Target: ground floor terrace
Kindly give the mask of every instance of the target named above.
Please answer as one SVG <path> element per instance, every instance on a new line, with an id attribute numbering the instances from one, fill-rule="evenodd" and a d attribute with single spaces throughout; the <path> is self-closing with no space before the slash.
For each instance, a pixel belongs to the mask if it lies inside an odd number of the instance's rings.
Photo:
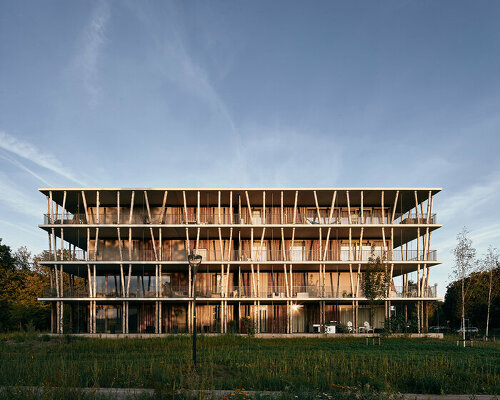
<path id="1" fill-rule="evenodd" d="M 427 308 L 429 301 L 420 300 L 384 301 L 371 305 L 366 301 L 290 301 L 286 300 L 276 301 L 261 300 L 249 301 L 237 301 L 225 300 L 216 302 L 212 300 L 202 299 L 196 304 L 196 320 L 193 314 L 193 300 L 180 299 L 175 301 L 152 301 L 108 299 L 93 300 L 76 299 L 51 302 L 52 333 L 119 334 L 171 334 L 192 332 L 195 325 L 198 333 L 260 333 L 264 334 L 351 333 L 380 333 L 386 325 L 386 321 L 398 315 L 408 323 L 414 317 L 421 319 L 418 332 L 427 332 Z"/>

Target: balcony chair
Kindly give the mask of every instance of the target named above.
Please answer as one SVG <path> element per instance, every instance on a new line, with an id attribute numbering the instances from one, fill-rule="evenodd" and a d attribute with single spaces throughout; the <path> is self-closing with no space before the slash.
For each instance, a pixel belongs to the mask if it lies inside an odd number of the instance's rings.
<path id="1" fill-rule="evenodd" d="M 370 323 L 367 321 L 365 321 L 362 327 L 359 327 L 360 332 L 369 333 L 373 333 L 373 328 L 371 328 Z"/>
<path id="2" fill-rule="evenodd" d="M 328 334 L 335 334 L 336 332 L 336 325 L 331 323 L 325 326 L 325 333 Z"/>

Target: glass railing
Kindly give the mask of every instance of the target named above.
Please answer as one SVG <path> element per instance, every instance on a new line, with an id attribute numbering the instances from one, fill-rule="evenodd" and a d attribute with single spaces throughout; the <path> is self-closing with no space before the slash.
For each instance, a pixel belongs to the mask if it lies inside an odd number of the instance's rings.
<path id="1" fill-rule="evenodd" d="M 391 297 L 406 298 L 418 297 L 418 289 L 416 285 L 411 285 L 406 287 L 402 286 L 395 286 L 395 290 L 391 292 Z M 437 284 L 433 285 L 423 289 L 420 297 L 431 298 L 437 298 Z"/>
<path id="2" fill-rule="evenodd" d="M 214 288 L 207 288 L 199 287 L 196 291 L 197 297 L 204 298 L 247 298 L 254 297 L 275 299 L 286 298 L 288 294 L 286 286 L 271 286 L 259 289 L 254 292 L 251 286 L 233 286 L 229 287 L 225 296 L 222 295 L 222 291 L 220 287 Z M 337 294 L 328 287 L 323 292 L 319 286 L 293 286 L 290 297 L 297 298 L 336 297 Z M 175 298 L 184 298 L 189 297 L 189 290 L 188 286 L 179 286 L 169 285 L 162 288 L 158 297 Z M 62 298 L 82 298 L 89 297 L 89 293 L 88 288 L 80 288 L 64 287 Z M 130 293 L 128 297 L 133 298 L 156 298 L 155 291 L 151 290 L 143 290 L 139 287 L 138 289 L 131 289 Z M 117 290 L 109 290 L 106 292 L 98 289 L 96 293 L 96 298 L 122 298 L 123 294 L 120 288 Z M 58 297 L 56 288 L 45 287 L 43 291 L 43 297 L 52 298 Z M 342 291 L 339 291 L 340 297 L 347 297 L 345 289 L 342 296 Z"/>
<path id="3" fill-rule="evenodd" d="M 214 288 L 198 287 L 195 294 L 200 298 L 243 298 L 289 299 L 328 298 L 347 299 L 355 297 L 364 299 L 364 292 L 360 286 L 357 296 L 353 296 L 350 287 L 337 287 L 313 285 L 298 286 L 294 285 L 291 290 L 284 286 L 267 286 L 254 289 L 250 286 L 229 286 L 227 290 L 222 291 L 220 286 Z M 143 287 L 140 285 L 131 287 L 129 295 L 125 296 L 119 283 L 117 288 L 112 288 L 105 291 L 103 287 L 97 287 L 95 298 L 189 298 L 189 287 L 185 285 L 162 285 L 157 297 L 155 291 L 151 289 L 153 285 Z M 388 298 L 437 298 L 437 284 L 424 289 L 419 297 L 417 288 L 414 284 L 407 287 L 401 286 L 392 286 Z M 58 296 L 57 290 L 48 286 L 43 288 L 42 298 L 90 298 L 88 287 L 81 285 L 77 287 L 65 286 L 62 292 L 62 296 Z"/>
<path id="4" fill-rule="evenodd" d="M 261 263 L 277 261 L 293 263 L 331 261 L 342 261 L 355 263 L 360 261 L 365 262 L 377 257 L 388 262 L 399 261 L 437 261 L 437 250 L 431 250 L 427 252 L 414 250 L 406 250 L 402 252 L 395 250 L 392 254 L 388 252 L 365 250 L 350 251 L 346 250 L 321 252 L 317 250 L 294 250 L 284 252 L 280 250 L 253 250 L 232 251 L 230 259 L 220 257 L 214 254 L 210 254 L 204 257 L 202 262 L 207 261 L 218 261 L 222 262 L 233 261 Z M 122 260 L 117 249 L 114 248 L 110 251 L 102 250 L 95 255 L 93 251 L 87 252 L 81 249 L 57 253 L 57 261 L 121 261 L 125 262 L 134 261 L 177 261 L 181 263 L 187 262 L 187 255 L 184 251 L 170 252 L 164 252 L 149 250 L 133 250 L 130 258 L 127 248 L 122 250 Z M 55 261 L 53 254 L 46 251 L 46 261 Z"/>
<path id="5" fill-rule="evenodd" d="M 278 299 L 293 298 L 297 299 L 318 298 L 353 298 L 350 288 L 325 286 L 324 288 L 318 285 L 306 285 L 304 286 L 293 286 L 291 290 L 284 286 L 266 286 L 253 290 L 252 286 L 230 286 L 227 291 L 222 291 L 220 286 L 212 288 L 200 287 L 196 288 L 196 295 L 200 298 L 257 298 Z M 169 285 L 163 285 L 157 297 L 154 290 L 147 290 L 140 287 L 131 288 L 128 298 L 185 298 L 189 297 L 189 288 L 185 285 Z M 414 298 L 419 297 L 416 285 L 412 285 L 408 287 L 398 286 L 393 286 L 389 296 L 391 298 Z M 89 297 L 89 292 L 87 287 L 64 287 L 62 298 L 84 298 Z M 96 298 L 120 298 L 124 297 L 121 288 L 105 291 L 98 289 L 96 293 Z M 437 298 L 437 283 L 423 290 L 420 297 L 425 298 Z M 58 298 L 56 288 L 44 287 L 43 292 L 43 297 L 48 298 Z M 364 298 L 363 290 L 360 288 L 358 294 L 358 298 Z"/>
<path id="6" fill-rule="evenodd" d="M 90 212 L 88 218 L 83 214 L 44 214 L 44 224 L 133 224 L 138 225 L 153 224 L 174 225 L 197 224 L 203 225 L 232 224 L 254 225 L 285 224 L 313 225 L 328 224 L 354 225 L 359 224 L 391 224 L 390 213 L 364 213 L 362 218 L 359 212 L 351 212 L 351 219 L 346 212 L 337 213 L 329 219 L 329 215 L 324 215 L 313 212 L 302 213 L 298 212 L 295 216 L 295 221 L 292 213 L 268 213 L 264 216 L 251 216 L 247 213 L 243 214 L 217 213 L 191 213 L 187 214 L 152 213 L 150 218 L 148 212 L 133 212 L 132 219 L 128 212 L 121 213 L 119 221 L 117 213 L 103 212 L 98 214 Z M 394 224 L 427 224 L 427 214 L 419 214 L 419 216 L 408 214 L 396 214 Z M 436 224 L 436 214 L 431 214 L 429 218 L 429 224 Z"/>
<path id="7" fill-rule="evenodd" d="M 188 297 L 188 286 L 179 286 L 169 285 L 168 287 L 164 287 L 161 289 L 161 293 L 159 297 L 178 298 Z M 82 298 L 89 297 L 89 292 L 88 287 L 73 288 L 71 287 L 64 287 L 63 292 L 63 298 Z M 138 288 L 131 288 L 128 298 L 153 298 L 157 297 L 155 291 L 150 289 L 149 290 L 143 289 L 139 286 Z M 120 287 L 117 289 L 112 289 L 105 291 L 101 288 L 96 289 L 96 298 L 122 298 L 124 295 Z M 43 292 L 43 297 L 57 297 L 57 289 L 49 287 L 44 287 Z"/>
<path id="8" fill-rule="evenodd" d="M 62 293 L 64 294 L 60 297 L 67 298 L 84 298 L 89 297 L 87 288 L 80 288 L 64 287 Z M 47 298 L 53 298 L 58 297 L 56 288 L 52 288 L 49 286 L 43 288 L 43 293 L 42 297 Z"/>

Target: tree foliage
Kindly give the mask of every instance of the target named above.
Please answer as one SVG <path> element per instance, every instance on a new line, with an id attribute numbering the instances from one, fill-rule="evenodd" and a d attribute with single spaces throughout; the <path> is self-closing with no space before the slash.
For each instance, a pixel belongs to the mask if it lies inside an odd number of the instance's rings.
<path id="1" fill-rule="evenodd" d="M 367 264 L 362 283 L 362 287 L 365 297 L 370 301 L 380 300 L 386 296 L 390 287 L 391 281 L 389 274 L 387 272 L 387 268 L 384 257 L 375 256 L 372 249 L 372 253 Z"/>
<path id="2" fill-rule="evenodd" d="M 383 257 L 375 256 L 373 247 L 372 249 L 371 255 L 367 264 L 362 282 L 362 289 L 366 298 L 367 298 L 370 309 L 370 325 L 373 326 L 373 308 L 379 301 L 387 296 L 390 289 L 391 279 L 387 269 L 387 265 L 385 261 L 385 254 Z"/>
<path id="3" fill-rule="evenodd" d="M 471 325 L 484 329 L 489 325 L 494 328 L 500 328 L 500 292 L 498 287 L 500 283 L 500 265 L 498 251 L 490 247 L 483 258 L 477 260 L 475 250 L 470 239 L 468 230 L 464 228 L 457 236 L 457 244 L 453 251 L 455 262 L 451 276 L 452 282 L 448 285 L 443 307 L 443 311 L 447 321 L 451 327 L 457 328 L 465 325 L 464 319 L 468 319 Z"/>
<path id="4" fill-rule="evenodd" d="M 492 296 L 498 293 L 498 288 L 500 281 L 498 274 L 493 273 L 500 267 L 500 255 L 497 248 L 496 250 L 490 246 L 486 255 L 481 261 L 481 270 L 485 279 L 488 290 L 487 305 L 486 330 L 486 336 L 489 337 L 489 326 L 491 311 Z M 493 291 L 495 288 L 495 292 Z"/>
<path id="5" fill-rule="evenodd" d="M 2 244 L 2 239 L 0 239 L 0 331 L 5 331 L 24 328 L 29 324 L 34 325 L 37 329 L 44 330 L 49 328 L 50 324 L 50 311 L 49 306 L 38 301 L 37 298 L 41 297 L 43 293 L 43 288 L 49 284 L 49 279 L 48 270 L 38 263 L 39 258 L 33 257 L 29 251 L 24 247 L 19 248 L 14 254 L 9 246 Z"/>
<path id="6" fill-rule="evenodd" d="M 469 319 L 471 326 L 475 326 L 481 329 L 486 329 L 486 324 L 487 308 L 489 288 L 489 271 L 480 271 L 472 274 L 464 280 L 465 286 L 474 287 L 471 291 L 465 304 L 465 317 Z M 447 322 L 449 323 L 451 327 L 457 328 L 461 327 L 461 280 L 456 280 L 448 285 L 443 306 L 443 312 Z M 500 265 L 498 265 L 492 270 L 493 282 L 498 282 L 492 288 L 491 299 L 490 324 L 491 328 L 500 328 L 500 291 L 498 287 L 500 280 Z"/>
<path id="7" fill-rule="evenodd" d="M 477 268 L 476 255 L 476 251 L 472 244 L 472 240 L 468 237 L 469 231 L 464 227 L 462 231 L 457 236 L 457 244 L 453 251 L 455 262 L 452 272 L 452 276 L 456 279 L 460 281 L 460 295 L 461 327 L 463 327 L 462 333 L 464 341 L 466 337 L 465 326 L 465 310 L 474 285 L 473 273 Z"/>

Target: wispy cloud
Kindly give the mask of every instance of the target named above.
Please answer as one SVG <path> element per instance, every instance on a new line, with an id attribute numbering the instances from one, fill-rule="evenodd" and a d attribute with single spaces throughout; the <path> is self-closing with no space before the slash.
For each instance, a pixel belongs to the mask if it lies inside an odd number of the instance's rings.
<path id="1" fill-rule="evenodd" d="M 207 72 L 201 65 L 196 63 L 187 48 L 179 31 L 175 30 L 170 40 L 164 44 L 163 49 L 165 60 L 169 60 L 168 78 L 195 95 L 199 98 L 207 103 L 223 117 L 229 125 L 233 132 L 235 128 L 234 122 L 224 102 L 210 80 Z"/>
<path id="2" fill-rule="evenodd" d="M 38 237 L 43 236 L 43 232 L 40 230 L 24 224 L 14 223 L 11 222 L 3 219 L 0 219 L 0 224 L 6 225 L 23 232 Z"/>
<path id="3" fill-rule="evenodd" d="M 240 182 L 240 185 L 281 186 L 335 186 L 340 173 L 342 162 L 342 146 L 338 143 L 334 146 L 334 137 L 323 136 L 313 131 L 296 129 L 283 126 L 273 127 L 255 126 L 243 130 L 237 144 L 236 150 L 231 159 L 233 164 L 231 170 L 226 173 L 232 176 L 234 182 Z M 307 145 L 312 142 L 315 145 Z"/>
<path id="4" fill-rule="evenodd" d="M 474 244 L 479 247 L 486 247 L 493 244 L 499 240 L 500 236 L 500 223 L 496 223 L 494 224 L 488 225 L 472 231 L 471 234 L 471 238 Z"/>
<path id="5" fill-rule="evenodd" d="M 76 60 L 77 69 L 80 74 L 84 88 L 89 97 L 89 106 L 94 107 L 98 104 L 101 93 L 101 87 L 98 80 L 98 66 L 103 47 L 106 41 L 106 28 L 109 20 L 110 12 L 108 2 L 103 0 L 97 5 L 93 11 L 89 21 L 84 29 L 81 42 L 81 47 L 78 52 Z"/>
<path id="6" fill-rule="evenodd" d="M 154 48 L 154 61 L 158 69 L 166 78 L 186 92 L 204 102 L 213 110 L 218 113 L 229 126 L 232 132 L 235 133 L 235 124 L 227 106 L 218 92 L 211 78 L 207 68 L 197 61 L 187 43 L 182 24 L 182 16 L 172 3 L 167 4 L 168 12 L 161 18 L 147 11 L 147 7 L 143 7 L 144 3 L 138 5 L 132 1 L 129 5 L 150 35 Z"/>
<path id="7" fill-rule="evenodd" d="M 23 170 L 39 180 L 48 186 L 54 186 L 50 183 L 44 178 L 35 172 L 33 171 L 17 160 L 4 154 L 0 154 L 0 158 L 1 158 L 7 161 L 17 167 Z"/>
<path id="8" fill-rule="evenodd" d="M 30 161 L 41 167 L 45 168 L 84 187 L 86 185 L 69 170 L 62 165 L 60 161 L 50 154 L 44 152 L 33 145 L 27 142 L 22 141 L 3 131 L 0 131 L 0 148 L 5 150 L 22 158 Z M 44 179 L 30 170 L 23 166 L 22 168 L 29 171 L 32 175 L 44 180 Z"/>
<path id="9" fill-rule="evenodd" d="M 40 203 L 35 202 L 18 189 L 4 174 L 0 174 L 0 201 L 8 207 L 18 213 L 33 217 L 39 218 L 41 214 Z"/>
<path id="10" fill-rule="evenodd" d="M 500 237 L 500 223 L 494 223 L 476 228 L 470 229 L 469 237 L 472 241 L 472 245 L 480 251 L 481 251 L 491 245 L 495 245 L 499 241 Z M 449 236 L 445 240 L 439 241 L 439 250 L 445 253 L 449 252 L 457 245 L 457 241 L 455 236 Z M 457 234 L 459 230 L 458 228 Z"/>
<path id="11" fill-rule="evenodd" d="M 464 217 L 465 215 L 469 215 L 476 212 L 480 213 L 483 209 L 485 203 L 492 203 L 498 197 L 498 193 L 500 193 L 500 173 L 497 172 L 496 174 L 490 175 L 486 182 L 470 186 L 466 189 L 456 193 L 443 200 L 445 206 L 440 212 L 440 218 L 447 220 L 454 219 L 458 216 Z"/>

